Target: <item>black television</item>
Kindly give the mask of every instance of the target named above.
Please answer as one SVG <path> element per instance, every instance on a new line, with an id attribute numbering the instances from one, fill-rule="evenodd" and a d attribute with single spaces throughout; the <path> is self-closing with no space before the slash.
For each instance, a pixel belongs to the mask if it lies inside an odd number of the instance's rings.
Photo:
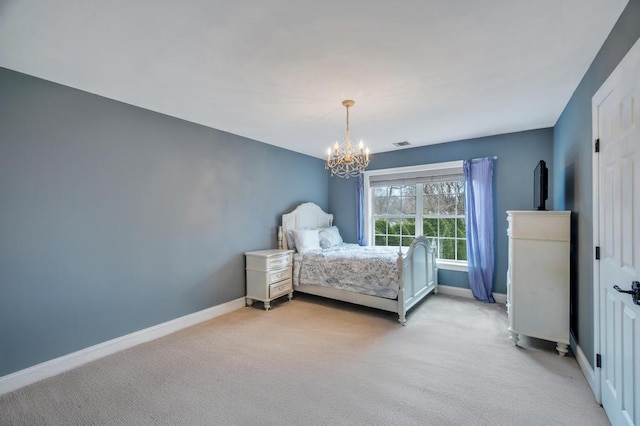
<path id="1" fill-rule="evenodd" d="M 541 160 L 536 166 L 534 170 L 534 210 L 546 210 L 545 204 L 548 197 L 548 170 L 545 161 Z"/>

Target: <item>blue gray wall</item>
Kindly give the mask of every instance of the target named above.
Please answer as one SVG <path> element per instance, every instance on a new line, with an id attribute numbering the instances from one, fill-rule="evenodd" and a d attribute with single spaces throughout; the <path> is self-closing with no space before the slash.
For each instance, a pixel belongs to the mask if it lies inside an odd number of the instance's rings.
<path id="1" fill-rule="evenodd" d="M 572 282 L 571 294 L 573 303 L 572 322 L 572 331 L 580 347 L 593 366 L 595 355 L 594 349 L 593 266 L 594 247 L 592 235 L 593 224 L 592 169 L 593 138 L 592 131 L 592 97 L 600 87 L 640 36 L 640 0 L 631 0 L 566 106 L 554 128 L 554 171 L 553 175 L 554 203 L 557 208 L 573 211 L 572 222 L 573 253 Z"/>
<path id="2" fill-rule="evenodd" d="M 321 160 L 142 109 L 0 68 L 0 376 L 59 356 L 240 297 L 245 294 L 243 251 L 276 247 L 276 231 L 281 215 L 302 201 L 312 201 L 328 209 L 328 175 Z"/>
<path id="3" fill-rule="evenodd" d="M 552 128 L 542 129 L 487 137 L 414 148 L 372 155 L 369 169 L 373 170 L 493 156 L 497 156 L 494 177 L 495 201 L 494 210 L 495 248 L 495 269 L 493 291 L 497 293 L 506 293 L 506 281 L 508 253 L 506 210 L 531 210 L 533 205 L 533 170 L 539 160 L 545 160 L 550 168 L 550 180 L 553 176 L 553 147 Z M 355 179 L 343 179 L 332 177 L 329 180 L 329 207 L 335 218 L 334 222 L 340 228 L 344 239 L 350 242 L 356 242 L 355 217 L 356 213 L 355 198 Z M 469 288 L 467 272 L 439 271 L 439 283 L 447 285 Z M 548 210 L 553 210 L 553 193 L 550 187 Z"/>

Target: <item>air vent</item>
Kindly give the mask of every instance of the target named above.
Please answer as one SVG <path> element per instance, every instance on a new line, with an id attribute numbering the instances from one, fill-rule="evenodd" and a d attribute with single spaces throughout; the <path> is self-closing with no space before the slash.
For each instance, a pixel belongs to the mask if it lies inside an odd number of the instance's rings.
<path id="1" fill-rule="evenodd" d="M 403 147 L 408 146 L 411 144 L 407 141 L 401 141 L 403 142 L 397 142 L 392 144 L 397 147 Z"/>

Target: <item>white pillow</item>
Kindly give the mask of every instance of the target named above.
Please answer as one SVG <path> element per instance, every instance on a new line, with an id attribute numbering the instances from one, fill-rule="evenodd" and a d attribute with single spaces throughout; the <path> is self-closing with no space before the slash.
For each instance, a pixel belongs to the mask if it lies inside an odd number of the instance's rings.
<path id="1" fill-rule="evenodd" d="M 333 226 L 328 228 L 322 229 L 319 234 L 319 240 L 320 238 L 319 244 L 322 249 L 326 249 L 343 243 L 343 240 L 341 236 L 337 227 Z"/>
<path id="2" fill-rule="evenodd" d="M 319 240 L 319 234 L 318 230 L 308 230 L 296 229 L 292 231 L 293 237 L 297 251 L 302 254 L 308 251 L 316 249 L 320 249 Z"/>
<path id="3" fill-rule="evenodd" d="M 285 236 L 287 241 L 287 245 L 288 249 L 296 250 L 296 245 L 293 233 L 296 229 L 291 229 L 287 231 Z M 306 230 L 315 229 L 317 228 L 298 228 L 297 230 Z"/>

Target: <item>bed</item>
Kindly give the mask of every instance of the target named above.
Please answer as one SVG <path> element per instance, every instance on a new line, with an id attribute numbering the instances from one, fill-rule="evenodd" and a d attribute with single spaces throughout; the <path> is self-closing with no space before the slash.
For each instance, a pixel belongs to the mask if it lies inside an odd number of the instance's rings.
<path id="1" fill-rule="evenodd" d="M 407 312 L 430 293 L 437 293 L 437 270 L 435 258 L 435 248 L 425 236 L 416 237 L 409 247 L 403 247 L 400 253 L 398 247 L 363 247 L 342 242 L 339 232 L 333 225 L 333 215 L 326 213 L 314 203 L 304 203 L 282 216 L 282 223 L 278 233 L 279 247 L 283 249 L 294 249 L 293 262 L 293 278 L 294 292 L 306 293 L 392 312 L 397 313 L 399 322 L 405 326 Z M 316 239 L 316 234 L 319 241 L 325 243 L 319 248 Z"/>

